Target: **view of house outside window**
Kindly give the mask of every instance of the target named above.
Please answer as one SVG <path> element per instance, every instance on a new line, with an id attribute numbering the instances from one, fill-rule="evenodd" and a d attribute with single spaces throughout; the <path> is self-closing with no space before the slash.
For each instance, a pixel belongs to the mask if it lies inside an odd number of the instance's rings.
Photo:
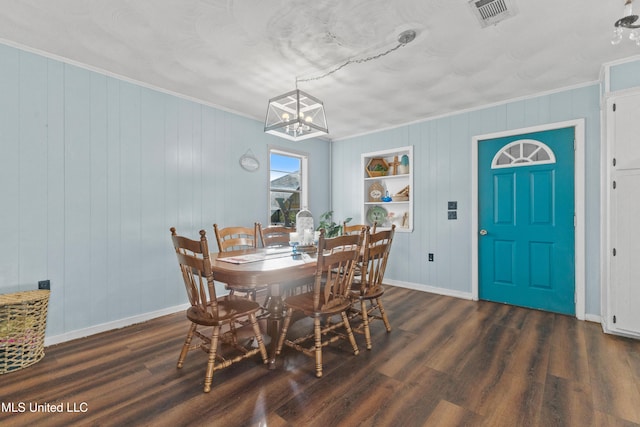
<path id="1" fill-rule="evenodd" d="M 306 187 L 305 183 L 306 179 L 306 167 L 307 159 L 306 155 L 274 149 L 269 149 L 269 159 L 270 181 L 269 187 L 270 195 L 270 224 L 274 225 L 295 226 L 296 219 L 296 215 L 302 207 L 306 205 Z"/>

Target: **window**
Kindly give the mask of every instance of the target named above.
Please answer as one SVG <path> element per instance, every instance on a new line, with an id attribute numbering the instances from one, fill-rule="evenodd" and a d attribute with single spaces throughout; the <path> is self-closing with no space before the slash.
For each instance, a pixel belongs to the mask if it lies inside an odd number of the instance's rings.
<path id="1" fill-rule="evenodd" d="M 295 218 L 300 209 L 307 206 L 307 179 L 306 175 L 307 165 L 307 155 L 299 153 L 269 148 L 269 170 L 270 174 L 269 189 L 270 194 L 269 201 L 269 221 L 271 225 L 295 226 Z"/>
<path id="2" fill-rule="evenodd" d="M 492 169 L 522 166 L 530 166 L 536 164 L 544 164 L 555 163 L 556 160 L 553 151 L 545 144 L 536 140 L 524 139 L 509 143 L 502 148 L 494 157 L 492 163 Z"/>

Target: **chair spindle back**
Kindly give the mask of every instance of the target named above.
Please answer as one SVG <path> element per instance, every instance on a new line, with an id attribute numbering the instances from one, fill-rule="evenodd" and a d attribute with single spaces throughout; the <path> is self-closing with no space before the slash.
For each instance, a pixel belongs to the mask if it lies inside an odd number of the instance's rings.
<path id="1" fill-rule="evenodd" d="M 371 233 L 367 235 L 364 252 L 363 269 L 363 277 L 361 281 L 361 293 L 365 294 L 367 289 L 374 290 L 381 287 L 384 277 L 389 254 L 395 231 L 395 225 L 392 225 L 391 229 Z"/>
<path id="2" fill-rule="evenodd" d="M 258 226 L 255 222 L 253 229 L 248 227 L 238 226 L 220 228 L 218 224 L 214 224 L 214 230 L 216 237 L 219 252 L 225 252 L 235 250 L 251 248 L 257 248 L 257 234 Z"/>
<path id="3" fill-rule="evenodd" d="M 263 248 L 264 247 L 277 247 L 288 246 L 290 237 L 289 234 L 296 231 L 295 227 L 275 226 L 262 227 L 262 226 L 259 222 L 257 225 Z"/>
<path id="4" fill-rule="evenodd" d="M 324 229 L 322 228 L 318 245 L 317 266 L 314 284 L 314 311 L 325 310 L 343 305 L 349 301 L 349 292 L 353 280 L 355 268 L 360 256 L 365 234 L 363 229 L 359 234 L 338 236 L 333 238 L 324 238 Z"/>
<path id="5" fill-rule="evenodd" d="M 214 319 L 218 318 L 217 302 L 206 234 L 205 230 L 200 230 L 200 240 L 194 240 L 181 236 L 177 235 L 175 227 L 171 227 L 171 237 L 178 260 L 188 298 L 192 307 L 198 311 L 201 315 Z"/>

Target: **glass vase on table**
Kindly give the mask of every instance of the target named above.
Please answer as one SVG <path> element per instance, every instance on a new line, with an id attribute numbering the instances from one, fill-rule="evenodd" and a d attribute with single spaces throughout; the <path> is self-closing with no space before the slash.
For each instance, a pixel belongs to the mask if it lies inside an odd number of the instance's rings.
<path id="1" fill-rule="evenodd" d="M 289 236 L 289 244 L 292 248 L 292 257 L 295 259 L 301 258 L 297 248 L 300 243 L 300 237 L 299 233 L 295 232 L 291 232 Z"/>

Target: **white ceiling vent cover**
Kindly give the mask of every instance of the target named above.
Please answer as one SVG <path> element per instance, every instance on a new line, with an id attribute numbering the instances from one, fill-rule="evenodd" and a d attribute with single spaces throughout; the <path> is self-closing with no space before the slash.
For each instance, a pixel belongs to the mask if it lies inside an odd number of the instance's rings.
<path id="1" fill-rule="evenodd" d="M 469 3 L 471 9 L 483 28 L 489 26 L 494 25 L 506 19 L 515 15 L 517 11 L 511 0 L 470 0 Z"/>

